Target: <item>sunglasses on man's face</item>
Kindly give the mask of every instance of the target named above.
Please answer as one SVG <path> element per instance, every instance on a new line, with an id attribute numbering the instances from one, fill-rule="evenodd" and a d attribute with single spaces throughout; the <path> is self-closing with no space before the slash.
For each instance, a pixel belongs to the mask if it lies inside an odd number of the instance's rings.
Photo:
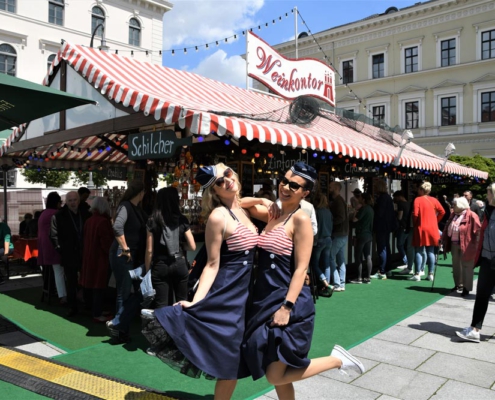
<path id="1" fill-rule="evenodd" d="M 233 175 L 233 171 L 231 168 L 227 168 L 223 173 L 223 176 L 216 179 L 215 184 L 215 185 L 220 187 L 223 186 L 224 182 L 225 182 L 225 178 L 227 178 L 231 179 Z"/>
<path id="2" fill-rule="evenodd" d="M 283 177 L 281 180 L 280 185 L 284 186 L 288 185 L 290 190 L 294 192 L 295 192 L 301 188 L 303 188 L 304 191 L 305 189 L 305 187 L 293 181 L 289 181 L 286 177 Z"/>

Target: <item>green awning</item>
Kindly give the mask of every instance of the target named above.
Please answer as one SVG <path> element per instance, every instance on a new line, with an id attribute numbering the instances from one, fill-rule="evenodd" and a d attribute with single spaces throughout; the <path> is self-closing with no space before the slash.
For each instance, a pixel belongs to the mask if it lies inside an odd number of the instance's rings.
<path id="1" fill-rule="evenodd" d="M 0 74 L 0 130 L 16 127 L 27 122 L 67 109 L 87 104 L 96 104 L 96 101 L 75 96 L 65 92 L 1 73 Z"/>

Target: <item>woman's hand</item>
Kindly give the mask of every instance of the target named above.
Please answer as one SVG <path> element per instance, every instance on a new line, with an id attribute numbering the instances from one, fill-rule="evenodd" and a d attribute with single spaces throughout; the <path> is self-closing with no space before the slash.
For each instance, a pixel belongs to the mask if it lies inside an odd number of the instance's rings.
<path id="1" fill-rule="evenodd" d="M 194 303 L 187 301 L 180 301 L 178 302 L 173 304 L 173 306 L 179 305 L 184 309 L 191 307 Z"/>
<path id="2" fill-rule="evenodd" d="M 276 202 L 272 202 L 268 200 L 266 201 L 270 204 L 265 204 L 268 210 L 269 218 L 270 219 L 268 220 L 280 218 L 281 210 L 278 206 Z"/>
<path id="3" fill-rule="evenodd" d="M 125 256 L 127 257 L 127 262 L 132 262 L 131 250 L 130 252 L 130 250 L 124 251 L 126 250 L 122 250 L 122 251 L 118 257 Z"/>
<path id="4" fill-rule="evenodd" d="M 285 326 L 289 323 L 290 315 L 290 310 L 283 306 L 273 315 L 271 326 Z"/>

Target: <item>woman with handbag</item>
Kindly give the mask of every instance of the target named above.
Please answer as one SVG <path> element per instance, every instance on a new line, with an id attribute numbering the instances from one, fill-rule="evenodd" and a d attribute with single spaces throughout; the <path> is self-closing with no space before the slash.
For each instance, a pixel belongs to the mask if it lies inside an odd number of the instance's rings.
<path id="1" fill-rule="evenodd" d="M 465 328 L 461 331 L 456 331 L 457 336 L 465 340 L 479 343 L 481 338 L 480 332 L 482 327 L 492 293 L 495 287 L 495 212 L 495 183 L 492 183 L 487 189 L 487 204 L 485 208 L 483 222 L 480 233 L 480 237 L 477 250 L 475 266 L 480 266 L 477 285 L 477 290 L 471 325 Z"/>
<path id="2" fill-rule="evenodd" d="M 478 242 L 477 237 L 479 233 L 481 226 L 478 215 L 472 211 L 466 198 L 462 197 L 454 200 L 453 207 L 453 212 L 445 224 L 442 236 L 443 250 L 445 254 L 451 251 L 452 255 L 452 264 L 454 281 L 455 285 L 452 291 L 462 290 L 462 296 L 467 296 L 473 287 L 474 265 L 475 258 Z"/>
<path id="3" fill-rule="evenodd" d="M 186 250 L 195 251 L 196 245 L 187 218 L 180 212 L 179 197 L 177 189 L 170 187 L 159 189 L 156 197 L 154 210 L 147 224 L 147 234 L 145 260 L 146 271 L 151 270 L 151 281 L 156 293 L 154 301 L 155 308 L 172 305 L 174 301 L 187 300 L 188 269 L 186 257 Z"/>

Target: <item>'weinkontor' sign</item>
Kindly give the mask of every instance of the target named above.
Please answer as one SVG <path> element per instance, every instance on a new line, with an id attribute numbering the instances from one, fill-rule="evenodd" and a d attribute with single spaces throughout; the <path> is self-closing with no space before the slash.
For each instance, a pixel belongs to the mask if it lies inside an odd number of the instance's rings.
<path id="1" fill-rule="evenodd" d="M 131 160 L 156 159 L 170 158 L 174 155 L 177 148 L 183 146 L 190 146 L 192 143 L 192 137 L 182 139 L 178 139 L 174 131 L 170 130 L 166 130 L 160 131 L 143 132 L 135 134 L 130 134 L 128 140 L 128 158 Z"/>
<path id="2" fill-rule="evenodd" d="M 281 55 L 256 35 L 248 31 L 247 34 L 247 53 L 246 57 L 248 66 L 247 70 L 249 76 L 259 81 L 274 92 L 287 99 L 294 99 L 302 95 L 317 97 L 335 107 L 335 83 L 334 79 L 335 75 L 333 69 L 321 61 L 316 59 L 302 59 L 294 60 L 288 59 Z"/>

